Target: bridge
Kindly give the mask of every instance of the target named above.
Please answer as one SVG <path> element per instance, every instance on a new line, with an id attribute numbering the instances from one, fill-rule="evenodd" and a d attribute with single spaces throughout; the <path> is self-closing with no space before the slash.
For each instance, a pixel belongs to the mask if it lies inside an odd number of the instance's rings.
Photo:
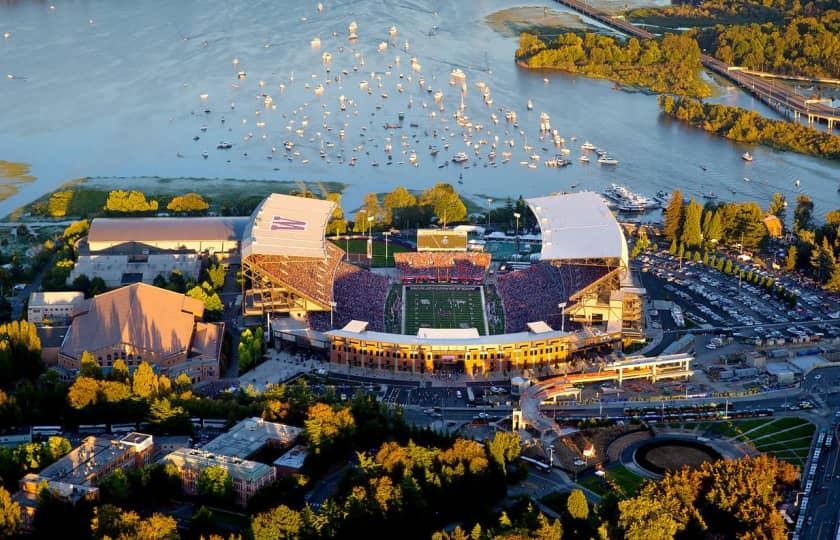
<path id="1" fill-rule="evenodd" d="M 701 63 L 706 69 L 731 81 L 771 108 L 794 121 L 806 119 L 809 125 L 818 122 L 826 123 L 830 132 L 836 124 L 840 124 L 840 111 L 832 107 L 826 100 L 810 99 L 796 93 L 791 89 L 769 80 L 753 72 L 730 66 L 709 55 L 701 54 Z M 642 39 L 655 39 L 656 35 L 621 18 L 615 17 L 580 0 L 554 0 L 559 3 L 587 17 L 624 34 Z"/>

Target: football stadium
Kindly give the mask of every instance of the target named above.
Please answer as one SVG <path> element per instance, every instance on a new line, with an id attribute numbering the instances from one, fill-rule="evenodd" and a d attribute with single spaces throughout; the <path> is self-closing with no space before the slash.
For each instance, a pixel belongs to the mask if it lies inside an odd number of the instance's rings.
<path id="1" fill-rule="evenodd" d="M 628 249 L 621 227 L 598 194 L 584 192 L 535 198 L 526 200 L 540 227 L 541 251 L 509 273 L 492 272 L 491 253 L 468 251 L 466 232 L 434 229 L 417 231 L 415 250 L 394 253 L 395 268 L 381 269 L 348 263 L 339 243 L 328 241 L 325 232 L 335 203 L 275 194 L 262 201 L 250 218 L 241 240 L 244 315 L 262 316 L 281 323 L 283 339 L 308 337 L 310 345 L 327 349 L 331 362 L 354 366 L 425 373 L 442 371 L 473 374 L 551 365 L 556 367 L 578 354 L 609 351 L 643 338 L 642 290 L 633 284 L 628 267 Z"/>

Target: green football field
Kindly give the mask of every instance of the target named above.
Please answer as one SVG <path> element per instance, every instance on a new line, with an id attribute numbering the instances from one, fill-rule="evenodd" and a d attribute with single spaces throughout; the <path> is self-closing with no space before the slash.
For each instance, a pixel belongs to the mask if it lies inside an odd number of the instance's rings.
<path id="1" fill-rule="evenodd" d="M 485 316 L 482 301 L 481 286 L 405 286 L 404 303 L 405 312 L 403 333 L 410 335 L 415 335 L 419 328 L 476 328 L 481 335 L 485 335 Z"/>

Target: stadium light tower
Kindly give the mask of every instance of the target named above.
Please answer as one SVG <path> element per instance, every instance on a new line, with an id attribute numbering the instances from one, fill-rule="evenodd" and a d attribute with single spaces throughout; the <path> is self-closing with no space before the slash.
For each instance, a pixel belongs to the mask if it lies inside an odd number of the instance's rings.
<path id="1" fill-rule="evenodd" d="M 333 317 L 333 313 L 337 305 L 338 304 L 334 301 L 329 302 L 330 308 L 330 328 L 334 330 Z"/>
<path id="2" fill-rule="evenodd" d="M 375 216 L 367 216 L 368 228 L 367 253 L 367 257 L 369 260 L 373 258 L 372 251 L 372 224 Z"/>
<path id="3" fill-rule="evenodd" d="M 561 310 L 561 332 L 564 332 L 565 324 L 565 310 L 567 303 L 568 302 L 563 302 L 558 304 L 558 308 L 559 306 Z"/>
<path id="4" fill-rule="evenodd" d="M 490 215 L 492 211 L 492 205 L 493 201 L 492 197 L 487 199 L 488 204 L 487 225 L 489 229 L 490 223 Z"/>
<path id="5" fill-rule="evenodd" d="M 518 257 L 520 251 L 519 246 L 519 220 L 522 215 L 518 212 L 514 212 L 513 215 L 516 221 L 515 236 L 515 242 L 516 254 Z"/>
<path id="6" fill-rule="evenodd" d="M 392 232 L 388 231 L 384 231 L 382 234 L 384 238 L 385 244 L 385 261 L 384 263 L 387 267 L 388 251 L 388 239 Z"/>

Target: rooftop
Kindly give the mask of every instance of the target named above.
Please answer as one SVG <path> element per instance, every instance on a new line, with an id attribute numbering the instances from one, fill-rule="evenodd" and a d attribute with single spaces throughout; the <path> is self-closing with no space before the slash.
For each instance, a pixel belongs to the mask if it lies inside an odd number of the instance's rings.
<path id="1" fill-rule="evenodd" d="M 330 201 L 278 194 L 273 194 L 262 201 L 250 217 L 243 237 L 242 250 L 243 259 L 251 255 L 276 255 L 294 257 L 323 258 L 327 256 L 325 244 L 325 232 L 328 221 L 335 207 L 335 203 Z"/>
<path id="2" fill-rule="evenodd" d="M 203 446 L 202 450 L 217 454 L 244 459 L 252 456 L 265 446 L 271 444 L 282 446 L 288 446 L 294 443 L 302 432 L 302 428 L 265 421 L 259 418 L 254 417 L 242 420 L 225 433 L 220 435 Z"/>
<path id="3" fill-rule="evenodd" d="M 204 307 L 202 302 L 178 293 L 141 283 L 137 283 L 104 293 L 86 301 L 78 309 L 61 349 L 62 354 L 79 359 L 84 351 L 95 351 L 128 343 L 139 350 L 166 356 L 187 351 L 192 340 L 196 319 L 203 317 Z"/>
<path id="4" fill-rule="evenodd" d="M 619 224 L 600 196 L 592 191 L 527 199 L 528 204 L 536 217 L 541 230 L 542 243 L 541 260 L 558 260 L 619 258 L 627 262 L 627 247 L 625 238 Z"/>
<path id="5" fill-rule="evenodd" d="M 273 468 L 269 465 L 236 457 L 217 454 L 201 449 L 179 448 L 167 455 L 162 461 L 174 464 L 180 468 L 203 469 L 212 466 L 221 466 L 227 471 L 232 480 L 239 480 L 247 482 L 251 482 L 270 474 Z"/>
<path id="6" fill-rule="evenodd" d="M 45 468 L 38 475 L 41 479 L 73 485 L 88 485 L 100 471 L 109 469 L 109 464 L 115 460 L 122 458 L 127 452 L 144 450 L 153 444 L 153 439 L 151 435 L 139 433 L 130 433 L 118 440 L 107 437 L 88 437 L 82 440 L 81 444 L 59 460 Z"/>
<path id="7" fill-rule="evenodd" d="M 310 453 L 304 445 L 296 445 L 273 462 L 273 465 L 277 467 L 281 467 L 294 470 L 298 470 L 302 468 L 306 458 Z"/>
<path id="8" fill-rule="evenodd" d="M 88 243 L 135 242 L 182 241 L 198 241 L 225 240 L 236 241 L 241 239 L 250 219 L 242 217 L 142 217 L 140 218 L 97 218 L 92 221 L 88 235 Z"/>

